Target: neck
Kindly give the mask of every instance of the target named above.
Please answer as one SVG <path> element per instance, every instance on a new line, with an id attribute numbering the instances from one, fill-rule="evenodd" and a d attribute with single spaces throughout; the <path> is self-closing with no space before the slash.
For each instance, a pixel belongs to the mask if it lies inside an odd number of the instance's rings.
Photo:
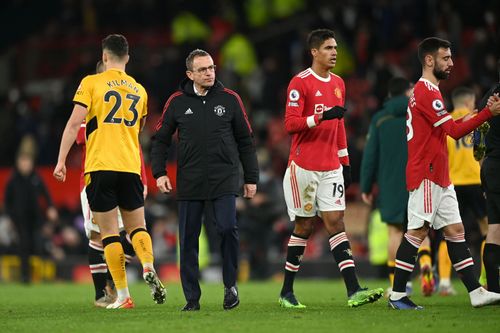
<path id="1" fill-rule="evenodd" d="M 440 80 L 437 79 L 432 72 L 426 71 L 424 71 L 422 77 L 423 78 L 427 80 L 436 85 L 439 85 L 440 81 Z"/>
<path id="2" fill-rule="evenodd" d="M 201 86 L 195 83 L 194 82 L 194 86 L 195 88 L 197 93 L 202 96 L 206 95 L 209 89 L 209 88 Z"/>
<path id="3" fill-rule="evenodd" d="M 311 67 L 312 70 L 319 76 L 324 78 L 328 78 L 330 74 L 330 70 L 331 68 L 321 66 L 315 63 L 313 63 Z"/>
<path id="4" fill-rule="evenodd" d="M 110 62 L 108 61 L 106 65 L 106 70 L 113 69 L 117 69 L 122 71 L 126 71 L 125 70 L 126 65 L 124 63 Z"/>

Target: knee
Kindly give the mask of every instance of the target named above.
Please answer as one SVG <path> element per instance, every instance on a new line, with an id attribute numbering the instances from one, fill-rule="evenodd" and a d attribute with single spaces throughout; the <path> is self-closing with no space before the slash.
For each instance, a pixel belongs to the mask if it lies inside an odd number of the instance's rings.
<path id="1" fill-rule="evenodd" d="M 294 229 L 293 233 L 298 236 L 304 238 L 309 238 L 312 233 L 314 229 L 314 222 L 310 220 L 296 220 Z"/>

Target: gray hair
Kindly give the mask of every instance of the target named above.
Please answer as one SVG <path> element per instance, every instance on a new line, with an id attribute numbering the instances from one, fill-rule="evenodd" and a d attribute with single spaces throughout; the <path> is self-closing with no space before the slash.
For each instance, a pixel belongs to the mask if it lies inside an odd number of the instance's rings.
<path id="1" fill-rule="evenodd" d="M 187 57 L 186 60 L 186 66 L 187 70 L 192 71 L 193 69 L 193 64 L 194 58 L 199 57 L 209 56 L 211 55 L 207 52 L 201 49 L 196 49 L 192 51 L 191 51 Z"/>

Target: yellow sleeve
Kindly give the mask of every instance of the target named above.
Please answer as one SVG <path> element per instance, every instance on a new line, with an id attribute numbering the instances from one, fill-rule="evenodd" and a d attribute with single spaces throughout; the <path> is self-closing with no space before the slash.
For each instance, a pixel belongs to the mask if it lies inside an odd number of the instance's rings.
<path id="1" fill-rule="evenodd" d="M 92 81 L 89 76 L 86 76 L 81 82 L 74 96 L 73 101 L 75 103 L 83 105 L 88 108 L 91 104 L 92 99 L 91 97 L 92 85 Z"/>

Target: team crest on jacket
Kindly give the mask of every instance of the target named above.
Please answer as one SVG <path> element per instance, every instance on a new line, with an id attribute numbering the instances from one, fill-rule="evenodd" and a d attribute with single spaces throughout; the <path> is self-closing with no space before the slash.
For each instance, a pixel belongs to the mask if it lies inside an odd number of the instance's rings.
<path id="1" fill-rule="evenodd" d="M 214 111 L 215 114 L 220 117 L 224 115 L 226 111 L 224 106 L 220 105 L 216 105 L 218 106 L 215 106 Z"/>

